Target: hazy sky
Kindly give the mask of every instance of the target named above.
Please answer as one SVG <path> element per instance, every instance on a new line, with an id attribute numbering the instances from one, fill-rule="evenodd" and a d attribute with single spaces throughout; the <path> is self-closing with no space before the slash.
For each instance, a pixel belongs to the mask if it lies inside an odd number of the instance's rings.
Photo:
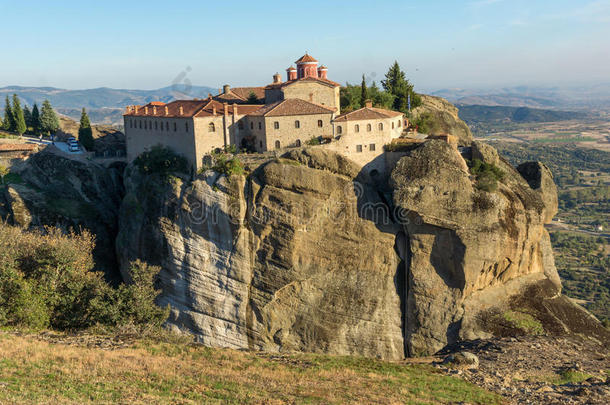
<path id="1" fill-rule="evenodd" d="M 362 72 L 372 79 L 380 80 L 390 64 L 396 59 L 418 89 L 432 90 L 448 87 L 491 87 L 507 85 L 559 85 L 610 81 L 610 0 L 578 0 L 364 1 L 306 1 L 302 7 L 298 1 L 170 1 L 105 0 L 101 1 L 0 1 L 0 24 L 3 34 L 0 69 L 0 85 L 51 86 L 71 89 L 101 87 L 153 89 L 170 85 L 183 71 L 193 84 L 217 87 L 225 83 L 233 85 L 263 85 L 270 82 L 273 74 L 278 71 L 284 76 L 286 68 L 307 50 L 329 69 L 329 78 L 341 82 L 359 82 Z"/>

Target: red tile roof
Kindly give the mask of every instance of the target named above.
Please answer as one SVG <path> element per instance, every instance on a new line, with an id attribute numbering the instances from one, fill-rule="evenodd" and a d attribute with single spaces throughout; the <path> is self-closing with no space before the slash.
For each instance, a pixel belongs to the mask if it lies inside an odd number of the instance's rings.
<path id="1" fill-rule="evenodd" d="M 337 116 L 334 121 L 338 122 L 347 121 L 365 120 L 376 119 L 380 119 L 391 118 L 403 115 L 403 113 L 391 110 L 369 107 L 366 107 L 347 113 Z"/>
<path id="2" fill-rule="evenodd" d="M 263 116 L 267 117 L 280 116 L 303 115 L 322 114 L 332 114 L 336 109 L 331 108 L 299 99 L 288 99 L 280 101 L 265 106 L 254 112 L 248 115 L 255 116 Z"/>
<path id="3" fill-rule="evenodd" d="M 292 80 L 280 83 L 274 83 L 270 84 L 265 87 L 267 89 L 276 88 L 280 88 L 288 86 L 298 82 L 317 82 L 321 84 L 326 85 L 330 87 L 340 87 L 340 84 L 330 80 L 321 78 L 309 77 L 304 77 L 304 78 Z"/>
<path id="4" fill-rule="evenodd" d="M 265 98 L 265 92 L 264 87 L 238 87 L 234 88 L 230 88 L 227 93 L 222 93 L 214 97 L 214 99 L 223 102 L 233 102 L 242 103 L 247 101 L 251 93 L 254 93 L 257 98 L 259 102 L 263 102 Z"/>
<path id="5" fill-rule="evenodd" d="M 214 108 L 217 116 L 224 114 L 224 104 L 218 101 L 208 98 L 203 100 L 176 100 L 161 106 L 156 104 L 150 103 L 144 106 L 130 106 L 124 116 L 153 117 L 186 118 L 208 116 L 214 115 Z M 260 109 L 261 105 L 240 105 L 236 107 L 238 115 L 243 115 Z M 228 113 L 232 115 L 234 106 L 231 104 L 227 104 Z M 182 106 L 182 114 L 180 112 Z"/>
<path id="6" fill-rule="evenodd" d="M 314 62 L 318 62 L 318 61 L 307 53 L 304 55 L 295 62 L 295 63 L 299 64 L 300 63 Z"/>

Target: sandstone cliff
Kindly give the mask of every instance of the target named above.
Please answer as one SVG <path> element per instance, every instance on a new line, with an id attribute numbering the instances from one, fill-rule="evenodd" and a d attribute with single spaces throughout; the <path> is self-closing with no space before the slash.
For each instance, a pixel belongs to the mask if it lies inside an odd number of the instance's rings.
<path id="1" fill-rule="evenodd" d="M 421 94 L 422 101 L 422 105 L 412 110 L 411 115 L 412 122 L 417 122 L 420 118 L 424 117 L 430 128 L 427 132 L 432 135 L 449 134 L 456 136 L 458 138 L 460 145 L 470 145 L 473 139 L 472 134 L 466 123 L 459 118 L 458 113 L 458 109 L 452 104 L 446 100 L 439 97 Z"/>
<path id="2" fill-rule="evenodd" d="M 374 356 L 389 359 L 432 353 L 451 342 L 502 333 L 502 312 L 514 309 L 542 321 L 550 333 L 568 333 L 584 326 L 597 339 L 607 339 L 607 333 L 590 315 L 560 294 L 560 282 L 555 269 L 548 235 L 543 226 L 557 211 L 557 196 L 549 170 L 534 162 L 515 169 L 503 161 L 492 147 L 475 142 L 466 159 L 475 157 L 498 166 L 507 174 L 495 192 L 479 191 L 462 154 L 441 141 L 430 141 L 404 155 L 391 175 L 392 189 L 378 189 L 350 160 L 324 150 L 297 150 L 262 165 L 246 178 L 209 172 L 191 181 L 180 177 L 143 176 L 132 166 L 126 171 L 126 196 L 121 209 L 117 250 L 125 278 L 129 278 L 127 262 L 139 258 L 161 266 L 162 305 L 171 304 L 170 325 L 195 333 L 207 345 L 280 351 L 307 351 Z"/>

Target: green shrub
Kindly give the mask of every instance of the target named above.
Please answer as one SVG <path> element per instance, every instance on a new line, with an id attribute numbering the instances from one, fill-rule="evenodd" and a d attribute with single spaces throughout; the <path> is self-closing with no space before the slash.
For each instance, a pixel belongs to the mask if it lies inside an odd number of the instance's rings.
<path id="1" fill-rule="evenodd" d="M 142 173 L 150 174 L 154 173 L 167 174 L 173 172 L 188 172 L 188 162 L 184 157 L 177 154 L 169 148 L 160 145 L 156 145 L 139 155 L 134 162 Z"/>
<path id="2" fill-rule="evenodd" d="M 478 159 L 474 159 L 470 164 L 470 172 L 475 175 L 477 181 L 476 185 L 478 189 L 488 192 L 492 192 L 498 189 L 498 181 L 501 181 L 504 177 L 504 172 L 496 166 L 492 164 L 486 163 Z"/>
<path id="3" fill-rule="evenodd" d="M 307 141 L 306 144 L 311 146 L 320 145 L 320 141 L 319 137 L 313 137 Z"/>
<path id="4" fill-rule="evenodd" d="M 199 172 L 201 173 L 205 171 L 210 169 L 216 171 L 216 172 L 225 174 L 229 176 L 232 175 L 240 175 L 244 173 L 244 168 L 242 163 L 238 157 L 232 154 L 225 152 L 215 152 L 211 153 L 214 164 L 210 167 L 202 167 Z"/>

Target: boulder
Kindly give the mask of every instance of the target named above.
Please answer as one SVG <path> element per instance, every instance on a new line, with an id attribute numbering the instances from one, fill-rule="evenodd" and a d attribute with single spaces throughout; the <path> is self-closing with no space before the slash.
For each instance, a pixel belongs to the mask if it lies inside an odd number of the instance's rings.
<path id="1" fill-rule="evenodd" d="M 461 351 L 456 353 L 448 355 L 444 360 L 443 364 L 450 367 L 466 369 L 477 369 L 479 365 L 479 358 L 475 354 L 465 351 Z"/>

